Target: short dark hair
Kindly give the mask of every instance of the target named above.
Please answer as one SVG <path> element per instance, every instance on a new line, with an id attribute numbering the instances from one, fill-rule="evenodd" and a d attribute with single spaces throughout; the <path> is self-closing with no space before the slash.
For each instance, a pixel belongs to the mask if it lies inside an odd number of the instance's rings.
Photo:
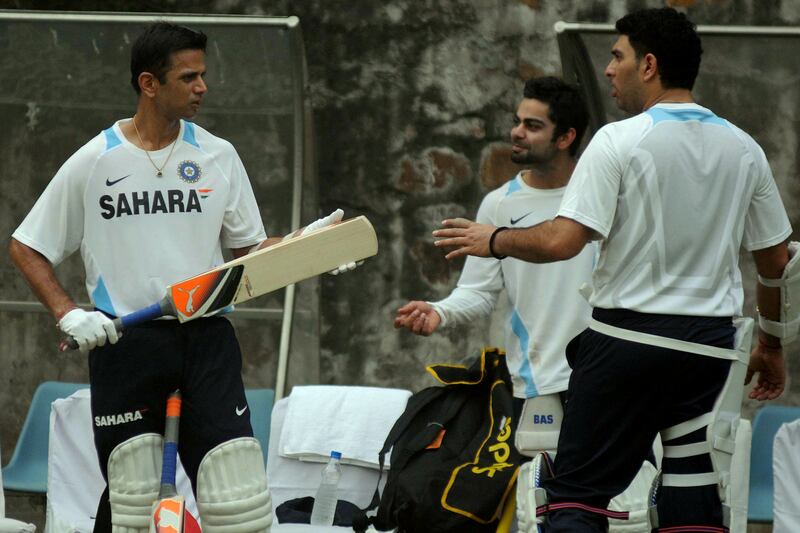
<path id="1" fill-rule="evenodd" d="M 162 84 L 165 80 L 165 74 L 169 70 L 172 53 L 188 49 L 206 51 L 207 36 L 203 33 L 181 26 L 166 22 L 158 22 L 147 27 L 134 43 L 131 52 L 131 83 L 136 93 L 140 93 L 138 78 L 142 72 L 151 72 Z"/>
<path id="2" fill-rule="evenodd" d="M 524 98 L 536 99 L 549 105 L 548 117 L 555 125 L 552 141 L 567 132 L 570 128 L 574 128 L 577 136 L 569 148 L 570 155 L 574 156 L 577 152 L 582 137 L 587 127 L 588 121 L 588 110 L 578 88 L 556 77 L 549 76 L 545 77 L 532 78 L 526 81 L 523 92 Z"/>
<path id="3" fill-rule="evenodd" d="M 627 36 L 638 60 L 651 52 L 657 59 L 658 69 L 662 85 L 666 88 L 692 89 L 699 70 L 702 52 L 701 40 L 697 34 L 695 25 L 685 15 L 672 8 L 665 7 L 639 10 L 624 16 L 616 22 L 616 29 L 619 34 Z"/>

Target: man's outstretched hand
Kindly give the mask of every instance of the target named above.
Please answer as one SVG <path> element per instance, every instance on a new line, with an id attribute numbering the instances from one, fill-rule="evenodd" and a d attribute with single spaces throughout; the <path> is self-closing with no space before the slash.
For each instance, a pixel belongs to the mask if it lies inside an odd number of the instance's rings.
<path id="1" fill-rule="evenodd" d="M 489 243 L 492 233 L 496 230 L 495 226 L 477 223 L 463 218 L 447 219 L 442 222 L 443 229 L 435 230 L 432 235 L 439 239 L 433 244 L 441 248 L 453 248 L 445 257 L 450 260 L 469 255 L 481 257 L 491 257 Z"/>
<path id="2" fill-rule="evenodd" d="M 394 327 L 398 329 L 404 328 L 418 335 L 427 336 L 431 334 L 438 328 L 441 323 L 441 318 L 432 306 L 426 302 L 422 301 L 411 301 L 399 308 L 394 321 Z"/>

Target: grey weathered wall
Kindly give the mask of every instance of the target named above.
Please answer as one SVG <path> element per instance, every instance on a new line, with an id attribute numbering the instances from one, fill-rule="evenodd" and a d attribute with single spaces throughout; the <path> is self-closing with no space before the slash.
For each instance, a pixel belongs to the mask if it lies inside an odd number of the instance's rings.
<path id="1" fill-rule="evenodd" d="M 341 206 L 348 216 L 367 214 L 379 233 L 381 253 L 352 274 L 323 278 L 321 298 L 321 382 L 418 388 L 429 383 L 422 368 L 431 362 L 454 361 L 477 352 L 485 343 L 499 342 L 499 317 L 485 321 L 422 338 L 392 329 L 395 310 L 409 298 L 437 299 L 446 295 L 456 282 L 461 263 L 448 264 L 432 243 L 430 232 L 444 216 L 473 216 L 483 194 L 512 175 L 506 139 L 523 80 L 534 74 L 560 74 L 560 61 L 552 27 L 555 21 L 612 22 L 631 8 L 664 5 L 665 1 L 430 0 L 308 1 L 226 0 L 195 2 L 27 2 L 20 0 L 1 4 L 7 7 L 108 10 L 113 9 L 292 15 L 300 16 L 304 34 L 315 118 L 322 213 Z M 795 224 L 799 223 L 797 180 L 799 118 L 796 68 L 768 70 L 778 77 L 764 81 L 761 70 L 744 73 L 739 84 L 716 89 L 742 103 L 726 117 L 750 130 L 765 147 Z M 35 384 L 46 379 L 87 380 L 83 356 L 55 357 L 56 331 L 33 339 L 22 332 L 37 325 L 45 316 L 2 313 L 0 347 L 0 438 L 4 464 L 9 457 Z M 800 25 L 800 3 L 790 0 L 674 0 L 699 24 Z M 25 187 L 33 177 L 15 172 L 12 156 L 0 162 L 2 206 L 13 204 L 17 187 Z M 3 253 L 0 257 L 0 296 L 5 299 L 25 296 Z M 766 120 L 747 106 L 747 102 L 779 98 L 781 113 Z M 256 362 L 247 366 L 247 381 L 270 384 L 270 379 L 249 374 L 268 371 L 269 366 Z M 4 210 L 0 214 L 0 232 L 9 235 L 17 223 Z M 779 402 L 800 405 L 800 394 L 790 379 L 788 392 Z M 704 65 L 700 75 L 714 75 L 714 63 Z M 752 285 L 752 266 L 743 266 Z M 790 365 L 798 349 L 788 349 Z"/>
<path id="2" fill-rule="evenodd" d="M 560 74 L 560 62 L 552 26 L 555 21 L 612 22 L 632 8 L 666 5 L 664 1 L 508 1 L 454 0 L 358 3 L 359 9 L 330 9 L 330 1 L 290 3 L 304 25 L 319 140 L 321 197 L 324 207 L 347 206 L 376 220 L 382 247 L 381 255 L 355 276 L 323 280 L 323 380 L 338 383 L 390 384 L 416 388 L 427 383 L 422 367 L 432 362 L 452 360 L 475 352 L 489 340 L 496 342 L 501 338 L 496 332 L 488 339 L 486 322 L 452 330 L 425 339 L 392 329 L 393 310 L 410 298 L 437 299 L 447 294 L 457 279 L 461 264 L 448 264 L 432 243 L 430 232 L 444 216 L 474 215 L 479 200 L 488 189 L 509 178 L 515 170 L 506 163 L 510 117 L 519 97 L 523 80 L 533 74 Z M 752 132 L 773 162 L 774 171 L 795 225 L 798 221 L 798 96 L 796 71 L 777 68 L 782 54 L 761 57 L 763 69 L 740 72 L 733 85 L 701 85 L 707 94 L 716 91 L 733 100 L 724 115 Z M 683 7 L 698 24 L 800 25 L 800 3 L 789 1 L 684 1 L 671 3 Z M 767 120 L 753 103 L 780 101 Z M 800 393 L 790 385 L 781 402 L 800 404 Z M 700 74 L 713 77 L 722 66 L 713 57 Z M 753 285 L 752 264 L 745 258 L 748 285 Z M 758 53 L 741 46 L 733 46 L 736 55 Z M 253 13 L 279 4 L 262 3 Z M 795 348 L 788 350 L 789 359 L 797 353 Z"/>

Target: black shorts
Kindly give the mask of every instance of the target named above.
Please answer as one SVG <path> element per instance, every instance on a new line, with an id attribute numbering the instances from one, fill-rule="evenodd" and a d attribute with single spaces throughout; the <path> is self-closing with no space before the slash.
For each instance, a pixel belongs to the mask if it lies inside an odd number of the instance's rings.
<path id="1" fill-rule="evenodd" d="M 181 389 L 182 405 L 179 435 L 179 453 L 183 466 L 195 489 L 197 472 L 200 462 L 209 450 L 221 443 L 234 438 L 253 435 L 241 375 L 241 352 L 232 326 L 226 318 L 212 317 L 181 324 L 171 320 L 154 321 L 126 330 L 118 343 L 91 350 L 89 360 L 94 438 L 103 475 L 107 479 L 108 458 L 115 446 L 136 435 L 153 432 L 163 434 L 167 396 L 176 389 Z"/>

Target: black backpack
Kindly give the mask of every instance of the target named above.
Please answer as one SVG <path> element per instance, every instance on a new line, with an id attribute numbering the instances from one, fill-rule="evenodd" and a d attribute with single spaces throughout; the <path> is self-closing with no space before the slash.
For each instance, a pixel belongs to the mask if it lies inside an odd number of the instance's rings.
<path id="1" fill-rule="evenodd" d="M 495 348 L 485 348 L 479 359 L 469 368 L 458 365 L 433 365 L 426 369 L 445 385 L 426 388 L 411 397 L 404 412 L 393 426 L 379 455 L 382 475 L 385 454 L 391 449 L 391 466 L 382 496 L 376 491 L 372 502 L 365 512 L 378 507 L 377 515 L 368 519 L 365 513 L 354 521 L 354 530 L 363 532 L 370 522 L 379 530 L 398 528 L 399 533 L 473 532 L 478 533 L 495 531 L 507 498 L 513 488 L 522 459 L 514 446 L 514 427 L 511 383 L 503 352 Z"/>

